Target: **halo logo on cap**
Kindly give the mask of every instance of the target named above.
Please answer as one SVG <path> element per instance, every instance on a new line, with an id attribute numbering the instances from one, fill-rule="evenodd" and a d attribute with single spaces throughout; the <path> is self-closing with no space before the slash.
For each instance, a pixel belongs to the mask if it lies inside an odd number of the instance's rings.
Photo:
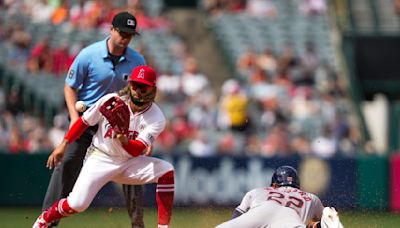
<path id="1" fill-rule="evenodd" d="M 138 78 L 144 79 L 144 73 L 145 71 L 142 67 L 142 70 L 141 68 L 137 77 Z"/>

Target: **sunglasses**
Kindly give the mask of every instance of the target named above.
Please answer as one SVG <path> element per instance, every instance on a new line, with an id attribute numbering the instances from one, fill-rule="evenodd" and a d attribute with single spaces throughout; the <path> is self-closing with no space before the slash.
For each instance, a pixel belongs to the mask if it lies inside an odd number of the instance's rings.
<path id="1" fill-rule="evenodd" d="M 118 28 L 117 27 L 113 27 L 114 30 L 117 31 L 122 38 L 126 38 L 128 39 L 133 37 L 133 34 L 127 33 L 122 31 Z"/>
<path id="2" fill-rule="evenodd" d="M 134 82 L 130 82 L 130 84 L 133 90 L 135 90 L 139 89 L 141 93 L 145 93 L 153 87 L 145 84 Z"/>

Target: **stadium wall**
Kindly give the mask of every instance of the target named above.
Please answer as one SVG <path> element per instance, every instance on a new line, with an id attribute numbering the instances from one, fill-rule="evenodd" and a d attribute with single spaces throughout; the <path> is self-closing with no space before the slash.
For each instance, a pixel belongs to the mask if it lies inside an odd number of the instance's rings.
<path id="1" fill-rule="evenodd" d="M 165 156 L 163 158 L 174 164 L 175 168 L 176 183 L 175 206 L 234 206 L 239 203 L 245 192 L 253 188 L 269 185 L 274 168 L 284 164 L 291 165 L 299 169 L 302 188 L 317 194 L 325 204 L 344 209 L 364 208 L 369 209 L 388 209 L 389 181 L 389 164 L 387 157 L 334 158 L 325 160 L 314 158 L 291 157 L 287 158 L 237 157 L 217 157 L 197 158 L 189 156 Z M 51 172 L 45 168 L 47 154 L 41 154 L 29 155 L 25 154 L 15 155 L 0 153 L 1 186 L 0 191 L 0 206 L 40 206 L 45 193 Z M 110 183 L 104 187 L 93 202 L 93 206 L 123 206 L 124 202 L 120 185 Z M 145 202 L 147 206 L 155 206 L 155 185 L 147 185 L 145 191 L 146 198 Z"/>

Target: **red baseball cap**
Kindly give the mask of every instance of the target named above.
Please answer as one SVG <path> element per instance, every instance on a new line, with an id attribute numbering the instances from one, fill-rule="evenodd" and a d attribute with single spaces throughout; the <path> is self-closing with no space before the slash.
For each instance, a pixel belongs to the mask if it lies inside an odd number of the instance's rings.
<path id="1" fill-rule="evenodd" d="M 156 82 L 157 78 L 156 72 L 151 68 L 147 66 L 138 66 L 133 69 L 130 79 L 127 81 L 132 81 L 142 83 L 151 86 L 156 86 Z"/>

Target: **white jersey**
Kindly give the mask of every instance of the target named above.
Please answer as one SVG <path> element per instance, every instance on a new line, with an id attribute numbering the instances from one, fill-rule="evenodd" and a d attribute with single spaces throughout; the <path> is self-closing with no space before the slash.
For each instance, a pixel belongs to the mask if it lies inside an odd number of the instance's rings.
<path id="1" fill-rule="evenodd" d="M 269 187 L 265 187 L 263 188 L 257 188 L 252 190 L 247 193 L 242 200 L 241 204 L 236 208 L 239 211 L 246 212 L 266 202 L 272 202 L 276 204 L 275 208 L 282 206 L 289 208 L 295 211 L 302 220 L 303 224 L 307 224 L 309 222 L 313 219 L 320 219 L 322 215 L 323 208 L 324 208 L 319 198 L 314 194 L 302 191 L 299 189 L 291 187 L 281 187 L 277 188 Z M 265 213 L 267 219 L 268 212 L 267 210 Z M 281 220 L 285 220 L 284 216 Z"/>
<path id="2" fill-rule="evenodd" d="M 118 140 L 115 140 L 115 133 L 106 118 L 99 112 L 101 105 L 113 96 L 118 96 L 115 92 L 104 96 L 100 99 L 92 106 L 88 110 L 84 112 L 82 117 L 85 124 L 90 126 L 99 125 L 98 131 L 94 136 L 91 145 L 112 157 L 118 157 L 122 159 L 127 159 L 133 157 L 127 153 Z M 138 140 L 148 147 L 151 145 L 158 136 L 164 129 L 166 124 L 166 119 L 159 107 L 153 102 L 149 107 L 142 111 L 134 114 L 130 108 L 130 121 L 128 138 L 131 140 Z M 120 97 L 129 106 L 129 99 L 125 99 L 124 97 Z"/>

